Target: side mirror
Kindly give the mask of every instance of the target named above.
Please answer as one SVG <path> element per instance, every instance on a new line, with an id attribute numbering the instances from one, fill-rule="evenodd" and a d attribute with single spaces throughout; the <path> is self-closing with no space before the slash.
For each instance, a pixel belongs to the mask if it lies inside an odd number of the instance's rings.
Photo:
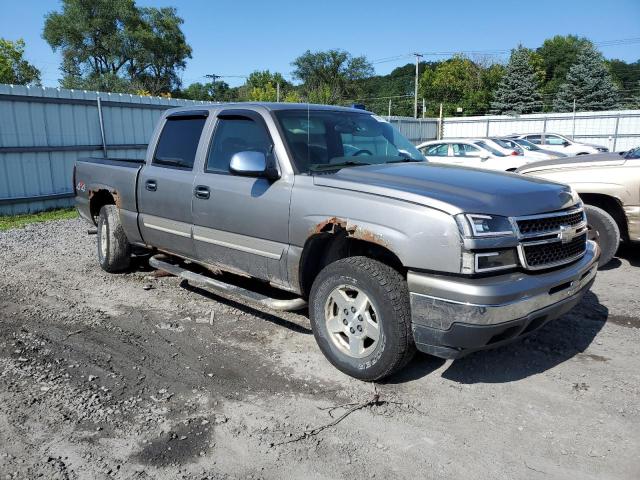
<path id="1" fill-rule="evenodd" d="M 485 161 L 489 159 L 490 158 L 489 155 L 485 154 L 482 154 L 480 157 L 481 161 Z"/>
<path id="2" fill-rule="evenodd" d="M 572 144 L 570 142 L 565 140 L 563 143 L 563 146 L 566 147 Z"/>
<path id="3" fill-rule="evenodd" d="M 269 167 L 266 156 L 264 153 L 256 151 L 242 151 L 234 154 L 230 161 L 230 171 L 235 174 L 244 176 L 265 177 L 272 179 L 278 176 L 274 168 Z"/>

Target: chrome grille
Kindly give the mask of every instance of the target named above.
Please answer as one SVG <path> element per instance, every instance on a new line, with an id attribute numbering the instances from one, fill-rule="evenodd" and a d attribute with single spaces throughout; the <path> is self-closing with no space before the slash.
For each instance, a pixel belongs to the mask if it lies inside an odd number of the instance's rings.
<path id="1" fill-rule="evenodd" d="M 587 239 L 587 224 L 583 209 L 579 208 L 570 210 L 532 216 L 519 217 L 512 220 L 517 229 L 518 235 L 520 241 L 518 249 L 520 260 L 525 269 L 536 270 L 555 267 L 572 262 L 582 257 L 586 251 Z"/>
<path id="2" fill-rule="evenodd" d="M 583 210 L 568 213 L 550 217 L 535 218 L 518 220 L 517 225 L 519 230 L 522 235 L 530 235 L 545 234 L 559 230 L 560 226 L 564 225 L 569 226 L 576 226 L 585 221 Z"/>
<path id="3" fill-rule="evenodd" d="M 523 244 L 524 255 L 526 259 L 527 264 L 530 268 L 545 267 L 566 263 L 575 259 L 579 258 L 584 254 L 586 247 L 587 234 L 585 232 L 566 244 L 559 241 L 549 243 L 529 245 Z"/>

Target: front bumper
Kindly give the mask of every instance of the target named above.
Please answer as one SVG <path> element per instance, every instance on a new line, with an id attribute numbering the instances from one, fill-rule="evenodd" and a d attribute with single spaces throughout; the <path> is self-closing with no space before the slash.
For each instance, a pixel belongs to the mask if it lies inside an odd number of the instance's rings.
<path id="1" fill-rule="evenodd" d="M 458 358 L 477 350 L 496 347 L 525 336 L 565 313 L 578 303 L 595 279 L 600 252 L 595 242 L 588 241 L 586 254 L 578 261 L 566 267 L 548 272 L 535 274 L 519 272 L 492 277 L 472 279 L 421 274 L 409 271 L 408 280 L 411 302 L 413 335 L 418 350 L 444 358 Z"/>

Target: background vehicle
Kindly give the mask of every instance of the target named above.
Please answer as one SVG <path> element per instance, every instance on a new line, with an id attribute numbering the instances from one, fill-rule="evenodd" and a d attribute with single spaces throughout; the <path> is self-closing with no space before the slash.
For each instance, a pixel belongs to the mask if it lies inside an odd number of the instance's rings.
<path id="1" fill-rule="evenodd" d="M 513 171 L 527 163 L 527 160 L 521 156 L 508 155 L 492 147 L 482 140 L 470 139 L 448 139 L 446 140 L 435 140 L 422 143 L 417 147 L 429 161 L 439 163 L 502 171 Z"/>
<path id="2" fill-rule="evenodd" d="M 612 259 L 618 248 L 621 239 L 625 241 L 640 241 L 640 147 L 623 153 L 608 153 L 548 161 L 530 164 L 518 170 L 518 173 L 535 176 L 571 185 L 578 193 L 585 204 L 585 210 L 593 238 L 599 242 L 602 252 L 599 265 L 605 265 Z"/>
<path id="3" fill-rule="evenodd" d="M 568 155 L 580 155 L 597 153 L 608 152 L 608 148 L 600 145 L 590 144 L 577 142 L 565 136 L 553 133 L 541 133 L 539 134 L 530 134 L 516 135 L 516 138 L 523 138 L 537 145 L 543 145 L 545 149 L 556 151 Z"/>
<path id="4" fill-rule="evenodd" d="M 290 310 L 308 307 L 315 339 L 327 359 L 340 370 L 362 380 L 380 380 L 405 366 L 416 349 L 445 358 L 457 358 L 474 351 L 498 346 L 523 337 L 572 308 L 596 278 L 597 244 L 587 240 L 586 222 L 577 195 L 567 186 L 523 176 L 432 164 L 388 122 L 367 112 L 347 108 L 276 103 L 272 104 L 223 104 L 176 109 L 163 113 L 149 144 L 145 163 L 108 159 L 78 160 L 74 174 L 80 216 L 98 225 L 97 252 L 101 268 L 110 272 L 128 268 L 132 244 L 165 254 L 151 257 L 150 265 L 272 309 Z M 276 298 L 211 277 L 205 270 L 239 273 L 287 292 L 292 298 Z"/>
<path id="5" fill-rule="evenodd" d="M 538 145 L 532 143 L 527 140 L 522 138 L 508 137 L 501 137 L 505 140 L 508 140 L 516 143 L 522 148 L 528 152 L 527 155 L 531 157 L 537 158 L 539 160 L 550 160 L 556 158 L 563 158 L 568 156 L 567 154 L 550 150 L 540 148 Z"/>

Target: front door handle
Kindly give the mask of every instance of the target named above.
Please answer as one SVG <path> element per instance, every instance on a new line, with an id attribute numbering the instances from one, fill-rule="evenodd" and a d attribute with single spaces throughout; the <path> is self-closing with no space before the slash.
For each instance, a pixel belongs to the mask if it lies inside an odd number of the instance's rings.
<path id="1" fill-rule="evenodd" d="M 147 180 L 145 183 L 145 188 L 149 191 L 156 191 L 157 189 L 157 184 L 155 180 Z"/>
<path id="2" fill-rule="evenodd" d="M 200 199 L 209 199 L 210 197 L 210 191 L 209 187 L 203 185 L 199 185 L 194 188 L 194 196 Z"/>

